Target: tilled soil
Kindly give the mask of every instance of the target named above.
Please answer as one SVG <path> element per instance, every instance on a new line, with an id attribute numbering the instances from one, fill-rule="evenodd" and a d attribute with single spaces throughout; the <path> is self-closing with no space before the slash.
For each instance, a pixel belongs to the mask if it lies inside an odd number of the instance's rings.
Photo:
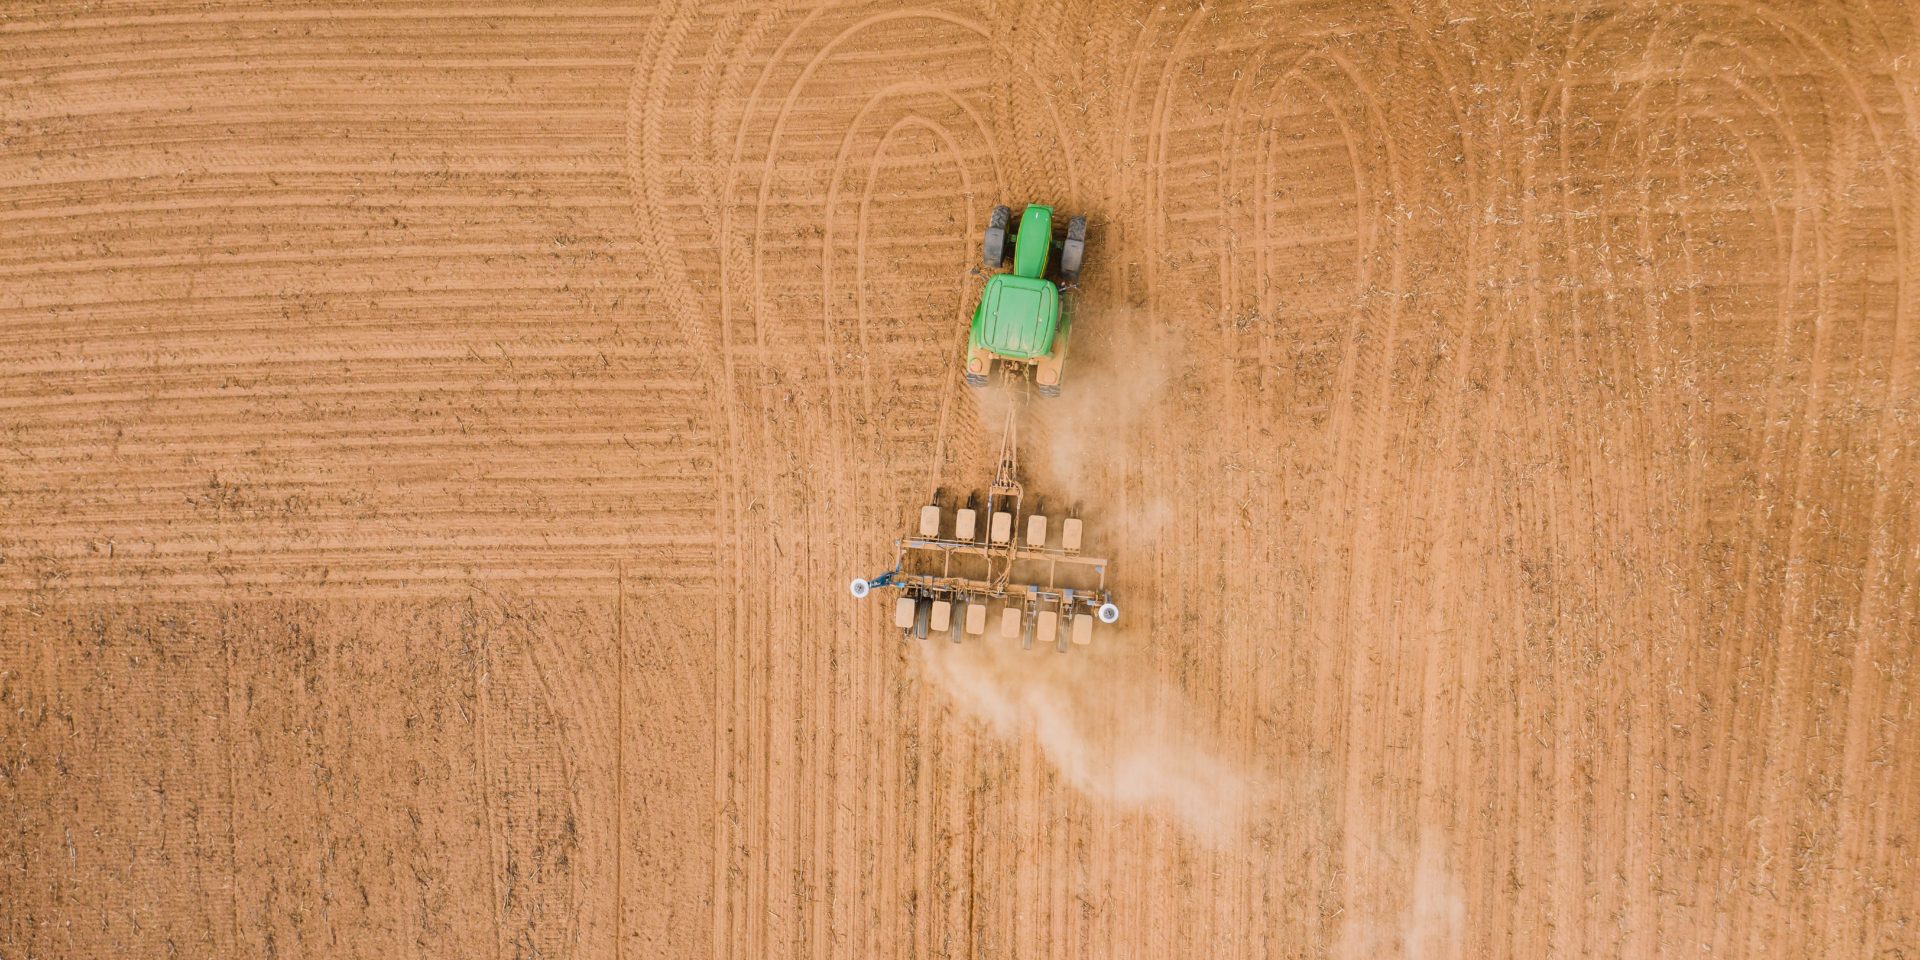
<path id="1" fill-rule="evenodd" d="M 641 7 L 103 3 L 0 9 L 0 956 L 1037 957 L 1896 957 L 1920 954 L 1920 490 L 1919 249 L 1920 15 L 1903 4 L 1450 5 L 1094 2 L 935 6 L 673 2 Z M 1029 490 L 1085 519 L 1126 615 L 1072 653 L 899 641 L 885 597 L 854 602 L 845 581 L 878 571 L 926 498 L 983 486 L 997 450 L 999 398 L 969 393 L 959 372 L 987 210 L 1042 201 L 1092 221 L 1064 399 L 1026 405 L 1021 438 Z"/>

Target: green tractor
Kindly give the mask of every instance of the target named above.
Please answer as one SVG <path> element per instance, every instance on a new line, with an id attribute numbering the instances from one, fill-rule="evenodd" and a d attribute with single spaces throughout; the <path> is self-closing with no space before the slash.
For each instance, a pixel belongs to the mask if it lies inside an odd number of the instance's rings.
<path id="1" fill-rule="evenodd" d="M 1030 203 L 1016 220 L 1007 206 L 994 207 L 984 238 L 981 258 L 986 268 L 998 271 L 1011 263 L 1012 272 L 997 272 L 988 279 L 975 312 L 968 341 L 965 372 L 967 385 L 978 388 L 987 384 L 995 362 L 1030 368 L 1040 396 L 1059 397 L 1071 318 L 1063 306 L 1066 292 L 1076 287 L 1085 251 L 1086 217 L 1071 217 L 1062 238 L 1055 239 L 1052 207 Z M 1046 278 L 1051 255 L 1057 246 L 1056 280 Z"/>

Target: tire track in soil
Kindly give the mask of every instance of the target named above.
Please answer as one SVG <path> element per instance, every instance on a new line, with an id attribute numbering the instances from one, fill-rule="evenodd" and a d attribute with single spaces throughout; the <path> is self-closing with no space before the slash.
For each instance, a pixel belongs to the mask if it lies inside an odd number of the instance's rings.
<path id="1" fill-rule="evenodd" d="M 1752 645 L 1756 634 L 1752 609 L 1755 583 L 1768 575 L 1754 572 L 1754 562 L 1749 554 L 1736 554 L 1732 581 L 1743 584 L 1733 617 L 1737 629 L 1743 628 L 1745 644 Z M 1715 738 L 1724 740 L 1736 736 L 1744 740 L 1758 738 L 1766 717 L 1766 704 L 1750 706 L 1736 698 Z M 1729 823 L 1751 821 L 1747 818 L 1733 816 L 1734 804 L 1720 806 L 1716 825 L 1709 828 L 1716 842 L 1729 843 Z M 1721 784 L 1718 793 L 1726 795 L 1733 783 L 1733 768 L 1730 761 L 1714 763 L 1707 775 Z M 1681 144 L 1680 111 L 1677 105 L 1673 110 L 1650 115 L 1649 120 L 1664 120 L 1670 124 L 1669 136 L 1675 144 Z M 1698 303 L 1697 285 L 1688 285 L 1688 314 L 1691 324 L 1708 311 Z M 1778 646 L 1762 647 L 1754 673 L 1764 673 L 1778 658 Z M 1700 277 L 1707 275 L 1691 249 L 1685 249 L 1683 257 L 1687 276 Z M 1770 444 L 1762 423 L 1761 429 L 1748 431 L 1747 441 L 1764 454 Z M 1686 205 L 1681 205 L 1672 213 L 1687 234 L 1693 232 Z M 1734 645 L 1724 657 L 1718 673 L 1724 673 L 1733 670 L 1733 657 L 1743 649 Z M 1736 796 L 1745 795 L 1743 802 L 1749 803 L 1760 785 L 1753 779 Z M 1742 520 L 1749 534 L 1759 529 L 1759 517 L 1750 512 Z M 1685 73 L 1688 59 L 1697 47 L 1690 44 L 1679 65 L 1678 72 Z M 1778 362 L 1770 360 L 1766 365 L 1769 370 L 1777 370 Z M 1641 102 L 1638 109 L 1646 116 L 1645 102 Z M 1735 726 L 1744 724 L 1745 729 L 1736 731 Z M 1716 878 L 1715 883 L 1725 883 L 1724 879 Z M 1754 471 L 1763 475 L 1769 469 Z M 1720 325 L 1716 324 L 1710 330 L 1717 331 Z"/>
<path id="2" fill-rule="evenodd" d="M 1585 209 L 1575 202 L 1575 162 L 1571 159 L 1572 103 L 1574 88 L 1570 75 L 1574 59 L 1586 40 L 1570 29 L 1566 49 L 1552 82 L 1544 88 L 1535 116 L 1545 118 L 1556 108 L 1555 142 L 1561 189 L 1558 210 L 1563 218 L 1563 238 L 1566 275 L 1577 283 L 1585 282 L 1575 222 L 1584 215 L 1594 215 L 1600 220 L 1598 247 L 1610 233 L 1607 210 L 1603 204 L 1596 210 Z M 1625 770 L 1616 773 L 1616 779 L 1595 790 L 1603 794 L 1609 785 L 1614 795 L 1646 790 L 1645 785 L 1636 781 L 1633 765 L 1627 760 Z M 1638 836 L 1644 832 L 1635 828 L 1632 810 L 1616 820 L 1603 808 L 1594 812 L 1603 830 L 1610 826 L 1626 836 Z M 1613 867 L 1614 874 L 1643 879 L 1646 869 L 1635 866 L 1637 850 L 1620 853 L 1620 865 Z M 1599 915 L 1624 915 L 1633 895 L 1602 899 L 1593 912 Z M 1616 347 L 1608 355 L 1612 376 L 1620 382 L 1632 384 L 1634 376 Z M 1576 342 L 1584 338 L 1581 333 L 1585 320 L 1578 286 L 1569 294 L 1569 308 L 1573 318 Z M 1639 412 L 1643 404 L 1634 404 L 1630 415 L 1630 429 L 1623 432 L 1625 438 L 1648 435 L 1651 427 Z M 1602 324 L 1595 324 L 1591 330 L 1615 329 L 1621 325 L 1608 298 Z M 1653 622 L 1656 615 L 1646 604 L 1636 604 L 1632 624 Z M 1629 543 L 1644 543 L 1653 536 L 1645 524 L 1635 524 L 1628 538 Z M 1630 741 L 1637 726 L 1645 724 L 1629 715 L 1623 736 Z M 1651 489 L 1642 463 L 1641 492 Z M 1623 930 L 1612 948 L 1618 953 L 1627 935 Z M 1615 684 L 1606 692 L 1620 698 L 1622 688 Z M 1635 554 L 1645 555 L 1644 546 Z"/>
<path id="3" fill-rule="evenodd" d="M 1166 34 L 1154 23 L 1163 8 L 1156 7 L 1128 68 L 1127 101 L 1123 104 L 1121 139 L 1116 152 L 1133 168 L 1137 156 L 1144 160 L 1120 190 L 1138 226 L 1141 261 L 1136 272 L 1130 261 L 1126 294 L 1130 304 L 1147 304 L 1155 317 L 1164 309 L 1159 271 L 1166 249 L 1161 180 L 1165 176 L 1162 140 L 1169 133 L 1164 120 L 1172 79 L 1188 37 L 1205 21 L 1206 10 L 1194 7 L 1176 14 L 1178 27 L 1169 27 L 1171 42 L 1162 53 L 1144 126 L 1137 123 L 1135 109 L 1136 95 L 1151 68 L 1157 42 Z M 1120 845 L 1117 851 L 1125 865 L 1123 902 L 1141 929 L 1152 931 L 1145 948 L 1156 954 L 1170 953 L 1175 932 L 1166 920 L 1162 897 L 1154 897 L 1148 871 L 1166 866 L 1164 827 L 1152 822 L 1139 831 L 1137 843 Z M 1144 455 L 1134 455 L 1147 463 L 1146 475 L 1172 478 L 1175 484 L 1181 475 L 1173 458 L 1173 443 L 1150 443 Z M 1171 631 L 1159 603 L 1155 602 L 1147 614 L 1146 628 L 1151 636 L 1164 636 Z M 1152 558 L 1153 583 L 1170 582 L 1165 549 L 1156 543 Z M 1152 437 L 1175 437 L 1162 406 L 1152 411 Z M 1153 674 L 1160 674 L 1177 651 L 1161 651 L 1152 651 Z M 1115 945 L 1128 942 L 1121 928 L 1112 932 Z M 1136 822 L 1147 819 L 1137 814 L 1126 819 Z M 1137 141 L 1142 154 L 1134 153 Z"/>
<path id="4" fill-rule="evenodd" d="M 1255 155 L 1261 159 L 1255 177 L 1255 222 L 1249 236 L 1280 236 L 1273 223 L 1274 198 L 1280 189 L 1268 158 L 1281 154 L 1279 122 L 1270 115 L 1271 105 L 1282 101 L 1288 85 L 1305 84 L 1323 105 L 1331 100 L 1326 91 L 1303 74 L 1319 51 L 1288 46 L 1283 57 L 1280 43 L 1270 43 L 1254 51 L 1228 96 L 1228 127 L 1222 142 L 1220 205 L 1225 214 L 1229 195 L 1245 179 L 1235 169 L 1243 133 L 1235 129 L 1237 119 L 1249 114 L 1243 103 L 1258 83 L 1272 90 L 1254 116 Z M 1308 863 L 1316 874 L 1330 868 L 1315 860 L 1312 850 L 1317 829 L 1307 826 L 1283 847 L 1271 846 L 1260 884 L 1258 917 L 1275 915 L 1275 892 L 1269 880 L 1276 873 L 1284 877 L 1291 871 L 1274 869 L 1281 863 Z M 1276 680 L 1261 666 L 1264 659 L 1248 649 L 1249 662 L 1223 665 L 1223 678 L 1252 673 L 1255 702 L 1240 733 L 1243 743 L 1257 743 L 1255 719 L 1272 716 L 1273 709 L 1259 691 L 1276 689 Z M 1277 319 L 1271 279 L 1275 271 L 1270 244 L 1258 244 L 1254 259 L 1254 305 L 1250 307 L 1252 322 L 1263 327 Z M 1277 420 L 1286 420 L 1288 406 L 1268 399 L 1270 372 L 1276 362 L 1271 348 L 1276 336 L 1264 328 L 1257 338 L 1258 377 L 1252 397 L 1237 402 L 1265 404 Z M 1222 250 L 1222 318 L 1240 327 L 1243 307 L 1235 295 L 1237 287 L 1231 250 Z M 1231 636 L 1233 623 L 1285 623 L 1277 605 L 1268 609 L 1235 611 L 1221 626 L 1223 638 Z M 1358 241 L 1363 229 L 1355 225 L 1353 288 L 1342 300 L 1353 302 L 1367 275 L 1366 250 Z M 1351 171 L 1358 179 L 1363 171 L 1348 130 L 1335 111 Z M 1273 486 L 1267 485 L 1259 493 L 1262 516 L 1275 516 Z M 1284 580 L 1250 584 L 1255 594 L 1271 594 L 1285 589 Z M 1259 556 L 1248 553 L 1227 569 L 1260 570 Z M 1312 808 L 1312 801 L 1289 790 L 1286 805 Z M 1272 829 L 1270 821 L 1255 824 L 1255 837 Z M 1356 180 L 1355 198 L 1365 195 L 1363 180 Z M 1334 937 L 1318 933 L 1316 942 L 1331 943 Z M 1292 822 L 1304 826 L 1313 821 L 1298 815 Z M 1246 518 L 1248 502 L 1238 502 L 1241 517 Z M 1255 899 L 1250 888 L 1246 896 L 1249 912 Z M 1260 541 L 1256 536 L 1247 538 L 1249 548 Z M 1364 218 L 1364 207 L 1356 206 L 1357 216 Z M 1282 492 L 1283 503 L 1291 499 L 1289 492 Z M 1295 478 L 1289 476 L 1286 486 L 1292 488 Z M 1266 77 L 1270 71 L 1279 74 L 1269 81 Z M 1307 480 L 1306 489 L 1312 490 L 1314 481 Z M 1232 337 L 1232 331 L 1223 329 L 1222 335 Z M 1252 452 L 1259 472 L 1257 450 Z M 1248 644 L 1243 638 L 1234 647 Z M 1325 816 L 1318 810 L 1309 816 Z"/>
<path id="5" fill-rule="evenodd" d="M 102 924 L 15 934 L 30 952 L 112 954 L 220 944 L 358 952 L 405 935 L 441 952 L 632 942 L 628 954 L 1270 953 L 1653 954 L 1691 943 L 1758 955 L 1898 953 L 1912 942 L 1903 860 L 1920 796 L 1908 786 L 1914 565 L 1910 207 L 1915 122 L 1910 25 L 1891 9 L 1816 16 L 1738 1 L 1645 12 L 1600 2 L 1553 10 L 1124 5 L 1058 1 L 1018 11 L 903 11 L 818 3 L 635 10 L 151 11 L 137 17 L 39 11 L 0 29 L 15 83 L 0 304 L 0 462 L 2 631 L 28 638 L 26 661 L 0 654 L 0 699 L 47 703 L 49 718 L 0 754 L 35 915 L 98 915 Z M 1033 743 L 986 739 L 900 655 L 870 609 L 826 599 L 921 494 L 927 449 L 961 467 L 981 441 L 950 378 L 947 249 L 989 179 L 999 193 L 1053 189 L 1100 214 L 1093 296 L 1210 349 L 1150 408 L 1141 456 L 1113 472 L 1115 516 L 1175 502 L 1164 530 L 1123 529 L 1122 578 L 1164 594 L 1133 609 L 1163 641 L 1139 652 L 1143 670 L 1196 700 L 1231 758 L 1323 764 L 1341 791 L 1309 783 L 1240 850 L 1198 846 L 1164 815 L 1078 795 Z M 638 658 L 592 681 L 622 560 L 677 602 Z M 1465 938 L 1421 924 L 1423 828 L 1436 824 L 1462 895 Z M 1349 243 L 1368 279 L 1343 331 L 1327 321 L 1337 289 L 1302 298 L 1268 280 L 1333 279 Z M 193 725 L 212 695 L 225 777 L 155 731 Z M 1302 174 L 1340 159 L 1357 171 L 1355 210 L 1312 203 L 1349 188 Z M 653 885 L 704 890 L 668 921 L 636 901 Z M 663 722 L 673 707 L 672 751 L 622 739 L 623 723 Z M 650 775 L 698 798 L 638 807 Z M 129 625 L 95 650 L 87 616 Z M 223 664 L 192 659 L 216 621 Z M 1359 238 L 1311 230 L 1353 216 Z M 446 650 L 466 629 L 481 660 Z M 1123 352 L 1090 338 L 1089 364 Z M 1370 829 L 1412 846 L 1367 848 Z"/>
<path id="6" fill-rule="evenodd" d="M 734 771 L 737 757 L 744 755 L 734 723 L 742 678 L 738 648 L 743 614 L 738 597 L 745 582 L 741 559 L 745 541 L 745 516 L 739 464 L 748 457 L 739 409 L 732 316 L 725 259 L 729 249 L 728 228 L 734 164 L 723 162 L 721 151 L 723 119 L 714 99 L 696 108 L 708 114 L 706 162 L 699 166 L 713 175 L 694 192 L 703 200 L 700 222 L 719 226 L 707 244 L 687 236 L 693 250 L 711 252 L 719 268 L 715 284 L 721 304 L 716 319 L 679 298 L 674 301 L 676 326 L 693 331 L 692 350 L 703 358 L 709 350 L 719 353 L 718 364 L 702 361 L 702 374 L 710 397 L 706 409 L 720 408 L 723 416 L 714 420 L 725 429 L 715 447 L 715 529 L 726 534 L 714 550 L 716 656 L 712 739 L 713 907 L 711 948 L 715 957 L 731 955 L 742 939 L 729 882 L 734 867 L 740 811 Z M 667 73 L 680 45 L 665 46 L 664 39 L 647 62 L 648 118 L 663 116 Z M 643 138 L 639 161 L 629 160 L 631 175 L 640 179 L 672 168 L 658 153 L 657 139 Z M 685 42 L 695 4 L 685 3 L 675 9 L 668 24 L 680 26 L 666 35 Z M 654 233 L 654 262 L 678 263 L 678 251 Z M 766 75 L 764 67 L 739 116 L 742 131 Z M 728 101 L 735 99 L 745 71 L 728 70 L 725 94 Z M 752 28 L 752 37 L 773 28 L 778 18 L 770 9 Z M 702 77 L 712 76 L 715 56 L 723 51 L 718 38 L 702 65 Z M 633 158 L 633 106 L 629 105 L 629 158 Z M 640 67 L 636 66 L 634 98 L 641 96 Z M 678 275 L 670 272 L 665 281 L 669 286 L 685 276 L 684 266 Z M 650 210 L 663 210 L 655 187 L 656 197 Z"/>
<path id="7" fill-rule="evenodd" d="M 775 123 L 775 135 L 785 118 L 790 115 L 793 101 L 809 75 L 826 61 L 826 55 L 831 53 L 834 45 L 852 34 L 853 28 L 843 28 L 840 33 L 823 43 L 808 65 L 802 69 L 800 76 L 789 87 L 788 99 L 781 105 Z M 764 202 L 757 206 L 756 221 L 756 233 L 764 232 L 764 219 L 766 206 Z M 770 139 L 763 168 L 771 164 L 777 142 Z M 762 192 L 764 198 L 768 189 L 767 179 L 762 177 Z"/>

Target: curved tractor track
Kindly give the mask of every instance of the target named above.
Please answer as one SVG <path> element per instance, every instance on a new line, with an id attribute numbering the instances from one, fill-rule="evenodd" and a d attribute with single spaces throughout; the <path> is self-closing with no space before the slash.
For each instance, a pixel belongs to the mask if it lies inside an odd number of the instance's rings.
<path id="1" fill-rule="evenodd" d="M 1412 957 L 1901 956 L 1919 953 L 1920 345 L 1915 343 L 1920 14 L 1900 4 L 1590 3 L 1534 9 L 1358 3 L 723 4 L 667 0 L 656 5 L 20 4 L 0 15 L 0 811 L 0 956 L 365 955 L 701 957 Z M 1028 488 L 1081 511 L 1127 612 L 1120 628 L 1071 654 L 900 643 L 882 606 L 845 597 L 846 578 L 878 570 L 928 494 L 982 486 L 993 470 L 1000 398 L 969 393 L 958 370 L 987 210 L 1044 201 L 1092 220 L 1065 398 L 1036 406 L 1023 431 Z"/>

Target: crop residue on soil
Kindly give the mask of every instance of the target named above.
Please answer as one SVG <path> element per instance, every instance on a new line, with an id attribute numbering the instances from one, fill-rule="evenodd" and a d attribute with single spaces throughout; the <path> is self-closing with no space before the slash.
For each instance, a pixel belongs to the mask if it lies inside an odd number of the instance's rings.
<path id="1" fill-rule="evenodd" d="M 0 24 L 0 956 L 339 955 L 705 957 L 1910 957 L 1920 955 L 1920 342 L 1920 22 L 1911 3 L 1276 4 L 1245 0 L 900 5 L 820 2 L 368 6 L 10 2 Z M 1091 649 L 921 648 L 843 586 L 880 570 L 930 488 L 986 483 L 997 437 L 959 377 L 987 210 L 1032 201 L 1090 218 L 1066 395 L 1022 433 L 1031 490 L 1080 507 L 1125 614 Z"/>

